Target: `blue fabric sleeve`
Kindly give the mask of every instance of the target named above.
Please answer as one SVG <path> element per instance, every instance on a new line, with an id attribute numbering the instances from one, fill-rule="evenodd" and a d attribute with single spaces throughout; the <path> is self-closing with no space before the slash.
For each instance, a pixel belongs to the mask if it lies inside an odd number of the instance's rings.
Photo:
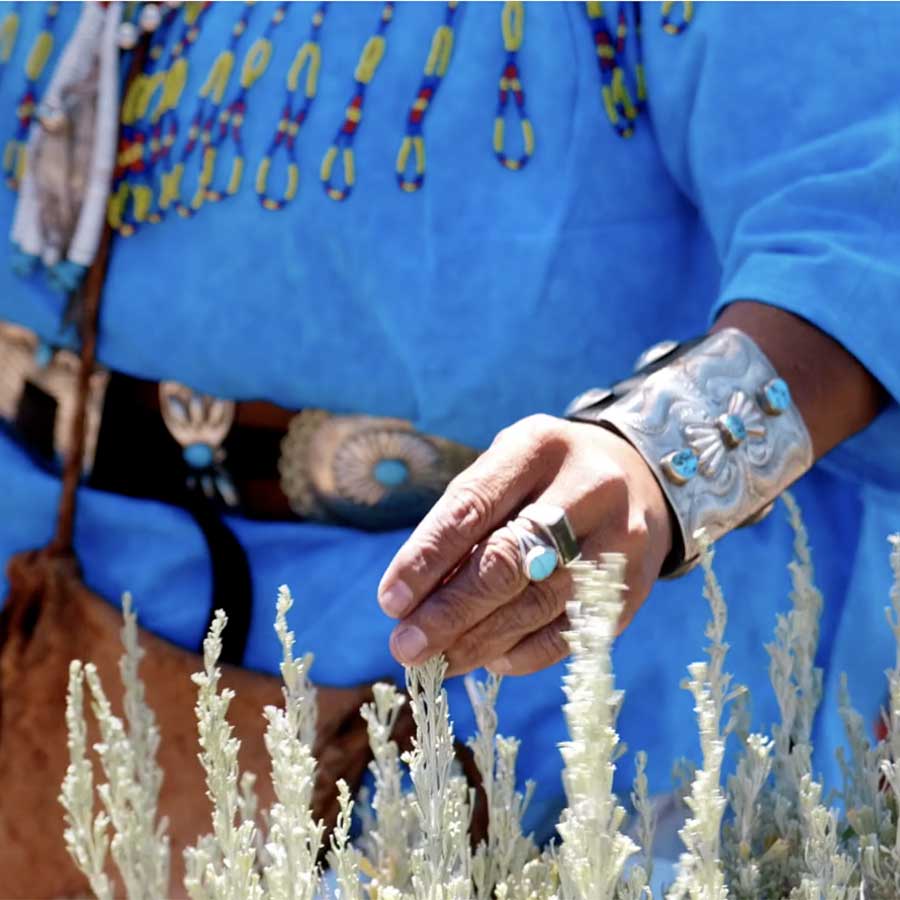
<path id="1" fill-rule="evenodd" d="M 721 290 L 713 308 L 713 318 L 731 301 L 749 299 L 773 304 L 805 318 L 840 342 L 885 386 L 895 400 L 900 397 L 900 56 L 900 5 L 861 2 L 855 3 L 700 3 L 689 29 L 676 39 L 659 30 L 648 30 L 648 82 L 651 114 L 668 169 L 699 210 L 714 241 L 722 268 Z M 844 448 L 843 465 L 881 470 L 882 479 L 900 487 L 897 459 L 900 417 L 895 406 Z M 892 452 L 893 464 L 885 465 L 884 452 Z"/>

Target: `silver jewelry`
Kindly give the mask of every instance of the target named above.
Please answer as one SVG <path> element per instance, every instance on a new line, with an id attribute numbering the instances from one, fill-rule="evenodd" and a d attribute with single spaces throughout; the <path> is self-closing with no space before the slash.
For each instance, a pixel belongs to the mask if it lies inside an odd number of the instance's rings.
<path id="1" fill-rule="evenodd" d="M 579 559 L 581 552 L 573 530 L 565 512 L 561 507 L 545 503 L 533 503 L 525 507 L 519 512 L 518 516 L 532 523 L 551 543 L 557 552 L 562 565 L 567 565 Z"/>
<path id="2" fill-rule="evenodd" d="M 780 378 L 765 355 L 751 339 L 737 329 L 725 329 L 710 336 L 645 379 L 631 391 L 597 413 L 591 420 L 609 427 L 631 443 L 651 467 L 673 510 L 683 548 L 683 558 L 667 566 L 666 575 L 678 575 L 692 567 L 699 554 L 696 532 L 702 528 L 712 541 L 761 514 L 772 501 L 814 463 L 811 439 L 785 381 Z"/>
<path id="3" fill-rule="evenodd" d="M 400 528 L 417 524 L 443 493 L 451 480 L 475 460 L 478 451 L 445 439 L 420 433 L 407 420 L 358 415 L 337 416 L 323 410 L 307 408 L 294 415 L 281 445 L 279 468 L 282 489 L 293 511 L 302 518 L 343 523 L 364 529 Z"/>
<path id="4" fill-rule="evenodd" d="M 521 518 L 508 522 L 507 527 L 515 538 L 518 546 L 522 571 L 530 582 L 539 582 L 549 578 L 558 567 L 560 560 L 559 554 L 553 545 L 535 532 L 529 525 L 530 520 Z"/>
<path id="5" fill-rule="evenodd" d="M 236 406 L 234 402 L 199 393 L 178 382 L 166 381 L 159 384 L 159 401 L 161 417 L 169 432 L 181 447 L 184 460 L 188 468 L 187 485 L 192 488 L 199 486 L 208 498 L 213 499 L 218 495 L 228 506 L 237 506 L 240 501 L 235 488 L 223 465 L 226 456 L 223 444 L 234 422 Z"/>
<path id="6" fill-rule="evenodd" d="M 21 326 L 0 322 L 0 360 L 4 361 L 0 369 L 0 418 L 10 422 L 15 421 L 23 394 L 30 383 L 54 399 L 56 406 L 53 431 L 53 447 L 57 458 L 61 463 L 70 455 L 73 421 L 76 414 L 81 366 L 79 356 L 68 350 L 60 349 L 53 351 L 39 340 L 36 334 Z M 86 475 L 90 473 L 96 452 L 105 395 L 109 379 L 109 371 L 97 366 L 89 376 L 85 416 L 85 443 L 81 470 Z"/>

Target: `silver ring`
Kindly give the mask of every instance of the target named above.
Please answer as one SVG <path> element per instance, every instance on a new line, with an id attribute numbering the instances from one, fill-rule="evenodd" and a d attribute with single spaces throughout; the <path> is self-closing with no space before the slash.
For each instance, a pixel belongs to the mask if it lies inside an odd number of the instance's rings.
<path id="1" fill-rule="evenodd" d="M 530 519 L 516 519 L 507 523 L 507 527 L 515 538 L 518 546 L 522 571 L 530 582 L 539 582 L 549 578 L 558 567 L 560 559 L 559 553 L 554 546 L 539 535 L 530 527 Z"/>
<path id="2" fill-rule="evenodd" d="M 559 560 L 564 566 L 576 561 L 581 558 L 581 551 L 573 530 L 565 512 L 561 507 L 544 503 L 534 503 L 528 505 L 519 512 L 518 517 L 526 520 L 536 527 L 550 542 L 557 552 Z"/>

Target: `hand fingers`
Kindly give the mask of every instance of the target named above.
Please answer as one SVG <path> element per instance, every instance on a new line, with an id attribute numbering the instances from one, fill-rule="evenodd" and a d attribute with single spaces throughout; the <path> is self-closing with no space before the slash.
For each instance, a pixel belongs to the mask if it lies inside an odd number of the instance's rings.
<path id="1" fill-rule="evenodd" d="M 554 588 L 534 590 L 525 605 L 520 608 L 521 596 L 530 583 L 523 570 L 521 552 L 513 531 L 504 527 L 493 532 L 472 554 L 435 592 L 419 603 L 395 630 L 390 641 L 392 653 L 399 662 L 409 665 L 420 664 L 437 653 L 447 652 L 448 658 L 458 671 L 474 667 L 500 654 L 526 635 L 525 626 L 530 624 L 533 632 L 563 612 L 566 599 L 552 592 Z M 497 629 L 495 653 L 491 656 L 480 654 L 476 663 L 467 649 L 454 659 L 457 643 L 478 624 L 493 616 L 496 610 L 498 614 L 492 620 Z M 593 515 L 613 524 L 618 514 L 616 504 Z M 507 636 L 507 625 L 518 620 L 519 624 L 512 640 Z M 550 616 L 540 614 L 550 605 L 550 598 L 555 606 Z M 599 537 L 604 538 L 607 527 L 601 527 Z M 588 543 L 594 543 L 599 535 L 595 534 Z M 491 633 L 481 629 L 481 635 Z M 508 604 L 510 610 L 501 610 Z"/>
<path id="2" fill-rule="evenodd" d="M 552 632 L 542 633 L 546 626 L 563 621 L 567 603 L 574 597 L 574 589 L 571 574 L 562 568 L 545 581 L 530 584 L 522 594 L 493 611 L 446 650 L 449 675 L 461 674 L 481 666 L 492 668 L 499 674 L 526 674 L 558 661 L 568 655 L 568 647 L 563 639 L 561 645 Z M 624 605 L 617 629 L 619 635 L 629 624 L 655 575 L 638 553 L 631 553 L 626 563 Z M 603 551 L 611 552 L 619 541 L 596 534 L 583 543 L 584 558 L 597 560 Z"/>
<path id="3" fill-rule="evenodd" d="M 499 607 L 521 594 L 529 583 L 521 567 L 519 548 L 510 529 L 500 528 L 475 549 L 470 557 L 449 580 L 416 609 L 395 629 L 390 642 L 392 653 L 403 664 L 417 664 L 450 647 L 463 635 Z"/>
<path id="4" fill-rule="evenodd" d="M 448 676 L 465 673 L 496 660 L 529 636 L 555 620 L 565 611 L 567 602 L 573 597 L 572 576 L 564 569 L 556 572 L 546 580 L 530 584 L 520 596 L 496 609 L 456 641 L 445 653 L 448 663 Z"/>
<path id="5" fill-rule="evenodd" d="M 505 522 L 516 509 L 520 508 L 546 475 L 542 462 L 556 441 L 549 417 L 532 417 L 503 432 L 490 448 L 461 475 L 456 478 L 397 554 L 387 569 L 379 587 L 379 602 L 386 613 L 397 618 L 407 615 L 450 573 L 478 542 Z"/>
<path id="6" fill-rule="evenodd" d="M 521 675 L 534 673 L 550 666 L 565 658 L 569 653 L 569 646 L 562 634 L 571 627 L 567 615 L 563 613 L 552 622 L 522 640 L 500 657 L 489 664 L 487 668 L 499 675 Z"/>

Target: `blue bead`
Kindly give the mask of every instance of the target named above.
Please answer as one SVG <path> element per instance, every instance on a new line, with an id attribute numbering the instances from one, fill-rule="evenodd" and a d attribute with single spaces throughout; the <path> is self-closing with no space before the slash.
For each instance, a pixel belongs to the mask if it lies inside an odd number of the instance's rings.
<path id="1" fill-rule="evenodd" d="M 403 460 L 397 459 L 382 459 L 377 462 L 373 468 L 373 475 L 376 481 L 381 485 L 385 487 L 397 487 L 407 482 L 409 478 L 409 469 L 407 465 Z"/>
<path id="2" fill-rule="evenodd" d="M 555 549 L 548 547 L 543 548 L 537 548 L 529 553 L 527 559 L 527 566 L 528 576 L 531 581 L 541 581 L 546 579 L 556 570 L 558 563 L 558 555 Z"/>
<path id="3" fill-rule="evenodd" d="M 183 451 L 183 456 L 188 465 L 195 469 L 202 469 L 210 467 L 213 462 L 213 449 L 208 444 L 202 443 L 194 443 L 185 447 Z"/>
<path id="4" fill-rule="evenodd" d="M 766 384 L 763 390 L 763 406 L 765 411 L 771 415 L 777 415 L 783 412 L 789 408 L 791 404 L 791 397 L 789 388 L 786 382 L 780 378 L 775 378 Z"/>

